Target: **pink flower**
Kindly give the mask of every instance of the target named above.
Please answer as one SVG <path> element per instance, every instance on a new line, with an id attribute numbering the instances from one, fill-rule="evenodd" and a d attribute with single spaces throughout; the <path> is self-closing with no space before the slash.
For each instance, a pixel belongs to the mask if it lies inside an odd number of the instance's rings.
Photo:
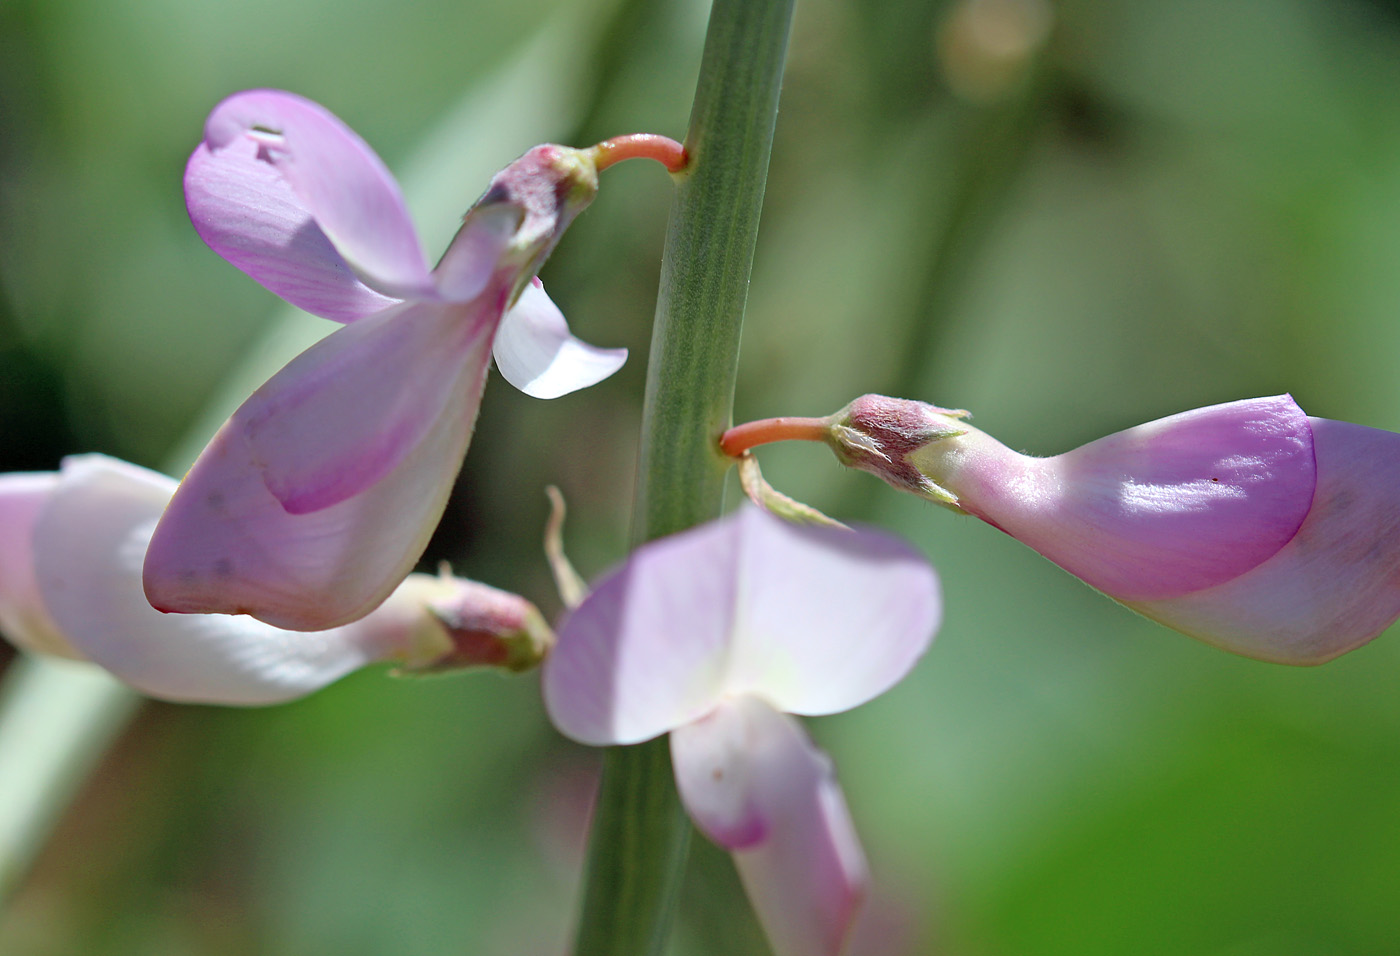
<path id="1" fill-rule="evenodd" d="M 1306 416 L 1287 395 L 1228 403 L 1189 411 L 1117 433 L 1061 455 L 1040 459 L 1016 453 L 963 420 L 966 414 L 908 401 L 866 395 L 829 419 L 830 442 L 844 462 L 998 527 L 1114 599 L 1154 620 L 1232 652 L 1291 665 L 1321 663 L 1369 641 L 1400 616 L 1400 506 L 1391 490 L 1400 482 L 1400 434 Z"/>
<path id="2" fill-rule="evenodd" d="M 441 513 L 469 442 L 492 353 L 503 377 L 533 396 L 549 398 L 595 383 L 621 367 L 626 350 L 597 350 L 575 339 L 534 275 L 575 215 L 593 199 L 597 185 L 594 153 L 555 146 L 537 146 L 495 177 L 436 267 L 429 270 L 395 181 L 370 147 L 322 107 L 289 93 L 264 90 L 235 94 L 215 108 L 185 174 L 190 219 L 212 249 L 295 306 L 347 324 L 296 358 L 251 396 L 219 431 L 181 484 L 153 537 L 143 576 L 150 604 L 163 611 L 245 613 L 282 627 L 313 631 L 360 618 L 387 596 L 418 560 Z"/>
<path id="3" fill-rule="evenodd" d="M 866 864 L 830 762 L 788 714 L 818 715 L 840 712 L 870 700 L 903 679 L 928 645 L 942 613 L 937 578 L 922 557 L 896 539 L 876 531 L 792 526 L 750 507 L 727 518 L 641 547 L 567 618 L 545 667 L 543 687 L 548 714 L 563 734 L 588 745 L 631 744 L 671 732 L 671 750 L 680 796 L 699 829 L 730 851 L 777 956 L 833 956 L 840 951 L 866 886 Z"/>
<path id="4" fill-rule="evenodd" d="M 94 662 L 146 695 L 168 700 L 250 705 L 274 703 L 303 696 L 368 663 L 390 660 L 411 671 L 477 664 L 522 666 L 532 650 L 536 662 L 549 638 L 543 619 L 524 599 L 467 580 L 412 574 L 371 614 L 348 625 L 313 633 L 286 631 L 247 617 L 223 615 L 163 615 L 150 607 L 142 592 L 141 565 L 152 530 L 176 486 L 174 479 L 105 456 L 87 455 L 65 459 L 60 472 L 0 474 L 0 628 L 15 643 L 30 650 Z"/>

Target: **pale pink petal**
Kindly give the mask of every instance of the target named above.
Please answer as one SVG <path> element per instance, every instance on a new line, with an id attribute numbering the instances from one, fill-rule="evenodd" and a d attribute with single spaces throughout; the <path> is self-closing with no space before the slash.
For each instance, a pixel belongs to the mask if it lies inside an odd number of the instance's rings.
<path id="1" fill-rule="evenodd" d="M 841 951 L 868 885 L 867 865 L 829 759 L 813 746 L 796 721 L 754 697 L 729 699 L 708 716 L 674 730 L 670 741 L 679 795 L 697 826 L 711 838 L 730 850 L 751 902 L 777 956 L 837 956 Z"/>
<path id="2" fill-rule="evenodd" d="M 603 349 L 586 344 L 572 335 L 563 316 L 536 278 L 524 291 L 515 305 L 507 313 L 497 334 L 494 347 L 496 364 L 503 377 L 518 389 L 536 398 L 552 399 L 595 384 L 620 369 L 627 358 L 627 349 Z"/>
<path id="3" fill-rule="evenodd" d="M 1108 595 L 1127 603 L 1174 597 L 1231 580 L 1270 558 L 1292 538 L 1310 508 L 1316 476 L 1311 433 L 1306 417 L 1288 395 L 1236 402 L 1194 410 L 1123 431 L 1051 459 L 1034 459 L 1016 454 L 979 432 L 931 445 L 951 449 L 941 476 L 962 507 L 997 526 Z"/>
<path id="4" fill-rule="evenodd" d="M 412 377 L 400 380 L 400 388 L 431 393 L 440 412 L 422 436 L 405 449 L 392 470 L 358 494 L 315 512 L 291 514 L 269 489 L 264 468 L 237 413 L 216 435 L 184 480 L 161 521 L 146 557 L 145 590 L 152 605 L 164 611 L 246 613 L 278 626 L 301 630 L 320 630 L 355 620 L 379 604 L 418 561 L 444 508 L 472 432 L 489 361 L 489 335 L 478 335 L 441 382 Z M 327 433 L 324 440 L 350 455 L 354 450 Z M 335 334 L 355 331 L 360 322 Z"/>
<path id="5" fill-rule="evenodd" d="M 1400 616 L 1400 502 L 1394 490 L 1400 486 L 1400 434 L 1316 418 L 1311 421 L 1317 460 L 1317 485 L 1310 513 L 1292 540 L 1268 561 L 1227 583 L 1180 597 L 1128 605 L 1164 624 L 1236 653 L 1280 663 L 1313 664 L 1324 662 L 1373 638 Z"/>
<path id="6" fill-rule="evenodd" d="M 0 631 L 14 644 L 29 650 L 73 658 L 80 658 L 53 621 L 44 604 L 33 569 L 33 530 L 58 481 L 57 472 L 38 473 L 13 473 L 0 475 Z"/>
<path id="7" fill-rule="evenodd" d="M 604 580 L 562 626 L 557 646 L 544 666 L 544 693 L 551 717 L 563 734 L 589 744 L 633 743 L 656 736 L 709 711 L 723 694 L 754 693 L 794 713 L 829 713 L 853 707 L 883 692 L 904 676 L 929 643 L 941 613 L 937 579 L 925 560 L 894 537 L 873 531 L 792 526 L 757 509 L 746 507 L 726 518 L 640 547 L 621 570 Z"/>
<path id="8" fill-rule="evenodd" d="M 40 588 L 58 626 L 83 654 L 141 692 L 161 699 L 239 704 L 266 704 L 302 696 L 383 655 L 353 627 L 310 634 L 285 632 L 245 617 L 164 615 L 150 608 L 142 592 L 141 563 L 151 531 L 176 484 L 172 479 L 104 456 L 90 455 L 65 460 L 61 480 L 35 527 L 35 569 Z"/>
<path id="9" fill-rule="evenodd" d="M 555 726 L 567 737 L 591 745 L 628 744 L 650 739 L 711 711 L 722 695 L 737 583 L 734 572 L 735 542 L 732 521 L 720 521 L 650 543 L 637 550 L 627 564 L 603 580 L 561 626 L 557 645 L 543 665 L 543 690 L 546 707 Z"/>
<path id="10" fill-rule="evenodd" d="M 398 301 L 375 292 L 358 279 L 315 222 L 313 216 L 274 166 L 258 158 L 259 146 L 252 138 L 236 138 L 216 151 L 203 142 L 192 155 L 185 172 L 185 195 L 190 218 L 201 238 L 223 258 L 290 303 L 309 312 L 335 321 L 348 322 L 384 309 Z"/>
<path id="11" fill-rule="evenodd" d="M 747 505 L 732 519 L 739 544 L 734 571 L 739 580 L 738 603 L 726 688 L 731 693 L 756 693 L 787 712 L 812 715 L 835 713 L 857 706 L 886 691 L 905 676 L 928 647 L 941 619 L 941 598 L 937 575 L 924 557 L 897 537 L 880 531 L 791 524 Z"/>
<path id="12" fill-rule="evenodd" d="M 515 235 L 523 214 L 519 207 L 506 202 L 473 207 L 431 275 L 436 285 L 436 298 L 450 302 L 468 302 L 482 293 L 499 267 L 501 259 Z"/>
<path id="13" fill-rule="evenodd" d="M 205 123 L 205 145 L 215 154 L 226 148 L 245 149 L 247 140 L 257 145 L 256 159 L 273 166 L 343 259 L 361 280 L 381 294 L 402 298 L 430 296 L 434 289 L 426 262 L 397 183 L 374 151 L 339 119 L 319 105 L 297 95 L 277 90 L 251 90 L 232 95 L 218 105 Z"/>
<path id="14" fill-rule="evenodd" d="M 490 308 L 411 301 L 364 319 L 331 334 L 302 353 L 264 384 L 234 413 L 228 427 L 243 438 L 250 458 L 272 494 L 291 515 L 320 511 L 362 493 L 396 468 L 444 414 L 461 414 L 457 381 L 472 357 L 486 348 L 495 314 Z"/>

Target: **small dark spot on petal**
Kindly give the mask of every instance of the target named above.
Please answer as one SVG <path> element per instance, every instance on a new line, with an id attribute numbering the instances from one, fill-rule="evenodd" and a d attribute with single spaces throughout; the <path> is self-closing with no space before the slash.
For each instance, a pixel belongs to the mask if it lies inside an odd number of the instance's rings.
<path id="1" fill-rule="evenodd" d="M 213 570 L 216 575 L 220 577 L 229 577 L 233 572 L 233 563 L 230 558 L 224 557 L 216 560 L 213 565 Z"/>

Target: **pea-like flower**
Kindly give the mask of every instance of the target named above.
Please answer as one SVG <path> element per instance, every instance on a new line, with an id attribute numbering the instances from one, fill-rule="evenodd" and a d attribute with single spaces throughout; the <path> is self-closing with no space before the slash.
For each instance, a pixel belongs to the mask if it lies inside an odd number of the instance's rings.
<path id="1" fill-rule="evenodd" d="M 534 397 L 553 398 L 602 380 L 622 365 L 626 350 L 598 350 L 572 337 L 562 316 L 534 276 L 566 228 L 596 194 L 599 151 L 538 146 L 495 176 L 434 269 L 428 267 L 396 182 L 375 153 L 341 121 L 314 103 L 285 92 L 262 90 L 236 94 L 215 107 L 187 167 L 184 190 L 195 229 L 216 252 L 290 303 L 346 325 L 298 356 L 251 396 L 218 432 L 181 484 L 153 538 L 145 567 L 145 591 L 152 605 L 162 611 L 245 613 L 281 627 L 315 631 L 353 621 L 380 603 L 417 562 L 443 510 L 472 433 L 492 353 L 503 376 Z"/>
<path id="2" fill-rule="evenodd" d="M 1319 664 L 1367 642 L 1400 617 L 1400 505 L 1392 491 L 1400 482 L 1400 434 L 1307 416 L 1288 395 L 1239 401 L 1188 411 L 1114 434 L 1060 455 L 1040 459 L 1016 452 L 967 423 L 965 412 L 868 394 L 827 419 L 781 419 L 741 426 L 724 438 L 731 453 L 774 438 L 795 437 L 827 441 L 843 463 L 872 472 L 892 485 L 993 524 L 1124 605 L 1193 637 L 1245 656 L 1289 664 Z"/>
<path id="3" fill-rule="evenodd" d="M 317 632 L 289 632 L 247 617 L 224 615 L 164 615 L 151 608 L 142 593 L 141 568 L 149 537 L 176 484 L 173 479 L 103 455 L 66 458 L 60 472 L 0 474 L 0 630 L 17 645 L 32 651 L 94 662 L 148 696 L 175 701 L 252 705 L 275 703 L 305 695 L 360 667 L 378 661 L 392 661 L 406 670 L 425 671 L 480 665 L 519 668 L 536 664 L 553 638 L 538 611 L 522 598 L 478 583 L 445 576 L 410 575 L 374 612 L 348 625 Z"/>
<path id="4" fill-rule="evenodd" d="M 926 649 L 940 620 L 941 606 L 937 577 L 923 558 L 896 538 L 876 531 L 793 526 L 749 507 L 733 516 L 641 547 L 564 621 L 556 648 L 544 664 L 544 696 L 549 715 L 563 734 L 588 745 L 631 744 L 671 732 L 671 752 L 680 796 L 697 827 L 730 852 L 767 935 L 779 956 L 835 956 L 841 948 L 868 882 L 864 857 L 830 762 L 789 714 L 818 715 L 843 711 L 875 698 L 903 678 Z"/>

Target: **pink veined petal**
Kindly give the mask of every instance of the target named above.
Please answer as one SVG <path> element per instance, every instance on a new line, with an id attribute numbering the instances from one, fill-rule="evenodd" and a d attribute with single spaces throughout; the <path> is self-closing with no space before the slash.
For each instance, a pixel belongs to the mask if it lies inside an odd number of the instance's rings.
<path id="1" fill-rule="evenodd" d="M 545 705 L 553 723 L 566 736 L 589 745 L 631 744 L 647 740 L 710 712 L 722 697 L 735 596 L 735 542 L 731 521 L 720 521 L 649 543 L 638 549 L 624 566 L 607 576 L 561 625 L 556 646 L 542 667 Z"/>
<path id="2" fill-rule="evenodd" d="M 277 90 L 251 90 L 232 95 L 217 106 L 206 121 L 205 143 L 213 153 L 251 139 L 258 147 L 258 158 L 276 168 L 304 208 L 357 276 L 376 291 L 399 299 L 432 296 L 434 288 L 426 261 L 396 181 L 370 147 L 331 112 L 303 97 Z"/>
<path id="3" fill-rule="evenodd" d="M 359 280 L 327 238 L 301 200 L 273 166 L 258 158 L 259 144 L 243 136 L 214 151 L 204 142 L 192 154 L 185 172 L 185 195 L 190 218 L 199 235 L 216 253 L 286 301 L 313 314 L 339 322 L 349 322 L 392 306 L 397 300 L 377 293 Z"/>
<path id="4" fill-rule="evenodd" d="M 941 594 L 936 574 L 923 555 L 893 535 L 866 528 L 852 530 L 787 523 L 756 508 L 743 507 L 734 519 L 739 545 L 735 573 L 739 580 L 739 597 L 726 689 L 731 693 L 754 693 L 786 712 L 813 715 L 841 712 L 871 700 L 903 679 L 928 647 L 941 620 Z"/>
<path id="5" fill-rule="evenodd" d="M 1316 476 L 1311 432 L 1306 417 L 1288 395 L 1229 403 L 1193 410 L 1120 432 L 1054 458 L 1038 459 L 1017 455 L 979 432 L 980 446 L 964 438 L 965 456 L 948 482 L 966 510 L 992 523 L 1113 598 L 1126 602 L 1166 599 L 1225 582 L 1266 561 L 1292 538 L 1310 508 Z"/>
<path id="6" fill-rule="evenodd" d="M 168 700 L 263 705 L 302 696 L 377 658 L 381 654 L 352 627 L 308 635 L 283 631 L 246 617 L 163 615 L 151 608 L 142 594 L 141 562 L 151 530 L 176 483 L 172 479 L 104 456 L 90 455 L 65 459 L 60 481 L 35 528 L 35 575 L 57 624 L 83 654 L 144 694 Z"/>
<path id="7" fill-rule="evenodd" d="M 459 375 L 487 345 L 497 313 L 485 302 L 464 306 L 411 301 L 336 331 L 295 358 L 255 392 L 231 417 L 229 428 L 245 441 L 248 454 L 270 491 L 291 515 L 323 510 L 364 492 L 396 468 L 443 415 L 461 413 L 456 404 Z"/>
<path id="8" fill-rule="evenodd" d="M 1265 660 L 1291 664 L 1320 664 L 1372 639 L 1400 616 L 1400 503 L 1394 492 L 1400 485 L 1400 434 L 1347 423 L 1311 418 L 1317 461 L 1317 487 L 1308 516 L 1291 541 L 1268 561 L 1229 582 L 1190 594 L 1158 601 L 1129 603 L 1130 607 L 1169 626 L 1230 651 Z"/>
<path id="9" fill-rule="evenodd" d="M 742 881 L 776 956 L 838 956 L 865 894 L 868 878 L 865 859 L 829 759 L 811 743 L 796 721 L 754 697 L 729 699 L 707 717 L 674 730 L 670 741 L 679 795 L 697 826 L 712 839 L 731 850 Z"/>
<path id="10" fill-rule="evenodd" d="M 33 651 L 77 659 L 82 658 L 57 627 L 44 604 L 34 572 L 33 536 L 34 528 L 58 481 L 57 472 L 13 473 L 0 475 L 0 630 L 17 646 Z"/>
<path id="11" fill-rule="evenodd" d="M 377 606 L 411 569 L 421 555 L 444 508 L 472 432 L 489 361 L 489 334 L 472 338 L 470 350 L 458 357 L 455 369 L 445 381 L 404 380 L 406 388 L 429 391 L 440 413 L 390 470 L 359 493 L 316 511 L 294 515 L 274 496 L 238 413 L 219 431 L 183 481 L 156 530 L 145 561 L 145 591 L 153 607 L 170 612 L 246 613 L 275 625 L 296 630 L 320 630 L 353 621 Z"/>
<path id="12" fill-rule="evenodd" d="M 616 372 L 626 362 L 627 349 L 603 349 L 586 344 L 572 335 L 561 312 L 544 291 L 537 277 L 524 291 L 515 305 L 506 314 L 495 340 L 494 353 L 497 366 L 504 378 L 526 394 L 543 399 L 552 399 L 595 384 Z"/>

